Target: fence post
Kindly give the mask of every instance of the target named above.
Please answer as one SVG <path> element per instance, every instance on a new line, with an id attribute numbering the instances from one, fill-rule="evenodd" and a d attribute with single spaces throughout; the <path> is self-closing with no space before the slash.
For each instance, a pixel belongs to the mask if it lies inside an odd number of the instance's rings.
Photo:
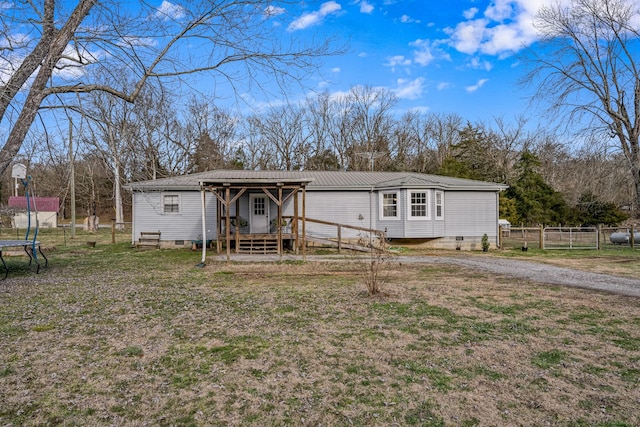
<path id="1" fill-rule="evenodd" d="M 599 250 L 601 249 L 600 240 L 601 242 L 601 232 L 602 224 L 598 224 L 596 227 L 597 236 L 596 237 L 596 249 Z"/>
<path id="2" fill-rule="evenodd" d="M 541 249 L 545 249 L 544 244 L 544 226 L 542 223 L 540 226 L 539 243 L 540 250 Z"/>
<path id="3" fill-rule="evenodd" d="M 111 232 L 112 244 L 115 244 L 116 242 L 116 221 L 117 220 L 113 219 L 112 220 Z"/>
<path id="4" fill-rule="evenodd" d="M 635 233 L 635 224 L 631 226 L 630 244 L 631 249 L 634 249 Z"/>
<path id="5" fill-rule="evenodd" d="M 338 247 L 338 253 L 341 253 L 342 245 L 342 229 L 341 225 L 338 225 L 337 228 Z"/>

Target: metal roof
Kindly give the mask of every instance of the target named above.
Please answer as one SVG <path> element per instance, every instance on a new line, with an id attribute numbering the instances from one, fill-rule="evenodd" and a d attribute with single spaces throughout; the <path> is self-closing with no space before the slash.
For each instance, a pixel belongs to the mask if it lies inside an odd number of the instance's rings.
<path id="1" fill-rule="evenodd" d="M 58 212 L 60 204 L 58 197 L 30 197 L 29 200 L 30 209 L 34 211 L 37 210 L 41 212 Z M 24 196 L 10 196 L 8 202 L 8 206 L 26 210 L 27 206 L 26 197 Z"/>
<path id="2" fill-rule="evenodd" d="M 264 182 L 308 182 L 307 186 L 309 190 L 359 190 L 401 188 L 432 188 L 450 190 L 498 191 L 506 189 L 507 185 L 482 181 L 408 172 L 376 172 L 344 171 L 293 171 L 229 170 L 216 170 L 174 177 L 130 183 L 126 186 L 133 191 L 162 191 L 199 190 L 201 183 L 227 181 L 237 183 L 245 182 L 249 183 Z"/>

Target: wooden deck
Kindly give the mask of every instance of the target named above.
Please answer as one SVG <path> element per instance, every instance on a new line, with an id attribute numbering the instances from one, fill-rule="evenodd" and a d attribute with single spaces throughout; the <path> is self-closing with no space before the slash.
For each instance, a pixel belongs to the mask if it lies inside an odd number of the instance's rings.
<path id="1" fill-rule="evenodd" d="M 307 244 L 311 242 L 319 245 L 336 247 L 339 252 L 344 249 L 366 252 L 377 251 L 385 251 L 385 235 L 383 231 L 361 227 L 330 222 L 309 218 L 297 220 L 302 222 L 302 228 L 297 223 L 293 217 L 282 217 L 289 220 L 291 225 L 279 233 L 275 232 L 260 234 L 243 233 L 238 229 L 232 230 L 226 239 L 217 239 L 217 250 L 219 254 L 226 250 L 228 258 L 231 253 L 242 254 L 283 254 L 285 250 L 290 250 L 296 253 L 301 250 L 304 257 Z M 304 221 L 321 225 L 326 227 L 322 234 L 299 231 L 305 230 Z M 343 230 L 351 230 L 351 237 L 354 230 L 366 238 L 364 244 L 362 238 L 354 239 L 353 237 L 345 239 L 343 235 Z"/>

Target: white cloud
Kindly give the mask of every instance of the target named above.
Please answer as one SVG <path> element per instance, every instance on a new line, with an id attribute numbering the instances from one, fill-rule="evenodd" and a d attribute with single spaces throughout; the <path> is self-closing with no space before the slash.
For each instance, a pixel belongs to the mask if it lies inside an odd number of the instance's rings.
<path id="1" fill-rule="evenodd" d="M 384 65 L 391 68 L 392 72 L 395 72 L 396 67 L 399 66 L 410 66 L 412 62 L 408 59 L 401 55 L 397 55 L 395 56 L 389 57 L 388 56 L 387 61 Z"/>
<path id="2" fill-rule="evenodd" d="M 268 5 L 263 12 L 263 17 L 266 19 L 283 14 L 287 11 L 284 8 L 271 5 Z"/>
<path id="3" fill-rule="evenodd" d="M 408 111 L 414 112 L 420 114 L 427 114 L 430 110 L 431 112 L 431 107 L 422 105 L 424 106 L 418 106 L 410 108 Z"/>
<path id="4" fill-rule="evenodd" d="M 360 11 L 361 13 L 370 14 L 373 12 L 374 8 L 374 6 L 369 3 L 365 0 L 362 0 L 360 3 Z"/>
<path id="5" fill-rule="evenodd" d="M 161 19 L 168 20 L 175 20 L 183 18 L 185 16 L 185 12 L 182 6 L 177 5 L 165 0 L 163 1 L 156 11 L 155 16 Z"/>
<path id="6" fill-rule="evenodd" d="M 437 86 L 437 90 L 440 91 L 453 87 L 453 84 L 449 82 L 439 82 Z"/>
<path id="7" fill-rule="evenodd" d="M 292 22 L 288 27 L 288 31 L 293 31 L 305 29 L 311 26 L 319 24 L 327 15 L 334 14 L 341 10 L 341 5 L 334 1 L 330 1 L 322 4 L 320 10 L 304 14 Z"/>
<path id="8" fill-rule="evenodd" d="M 462 53 L 473 54 L 479 50 L 485 35 L 485 31 L 488 23 L 485 19 L 478 19 L 464 22 L 458 24 L 455 29 L 449 31 L 451 34 L 451 43 L 455 49 Z"/>
<path id="9" fill-rule="evenodd" d="M 398 98 L 403 99 L 417 99 L 421 97 L 424 91 L 424 84 L 425 80 L 423 77 L 419 77 L 413 80 L 401 79 L 397 79 L 397 87 L 393 91 Z"/>
<path id="10" fill-rule="evenodd" d="M 469 9 L 463 13 L 465 20 L 459 23 L 453 28 L 449 28 L 445 30 L 450 36 L 450 45 L 460 52 L 468 54 L 480 53 L 489 55 L 506 56 L 518 51 L 536 41 L 538 35 L 533 25 L 533 18 L 542 6 L 550 4 L 557 0 L 492 0 L 487 8 L 482 12 L 476 7 Z"/>
<path id="11" fill-rule="evenodd" d="M 408 44 L 415 47 L 414 54 L 414 62 L 423 66 L 427 66 L 435 60 L 438 59 L 451 60 L 450 56 L 439 47 L 442 42 L 438 41 L 432 41 L 419 39 Z"/>
<path id="12" fill-rule="evenodd" d="M 463 12 L 463 14 L 464 18 L 468 20 L 472 19 L 476 16 L 479 11 L 479 9 L 475 7 L 473 7 Z"/>
<path id="13" fill-rule="evenodd" d="M 483 60 L 477 57 L 473 57 L 468 61 L 468 66 L 473 69 L 489 71 L 493 68 L 493 64 L 487 60 Z"/>
<path id="14" fill-rule="evenodd" d="M 103 51 L 89 51 L 81 47 L 78 48 L 68 45 L 65 49 L 61 59 L 56 64 L 56 69 L 54 72 L 55 76 L 65 79 L 76 79 L 86 74 L 85 66 L 96 62 L 106 57 L 106 53 Z"/>
<path id="15" fill-rule="evenodd" d="M 14 54 L 11 54 L 0 57 L 0 84 L 4 85 L 7 83 L 16 70 L 24 60 L 24 56 Z"/>
<path id="16" fill-rule="evenodd" d="M 484 78 L 486 79 L 481 79 L 474 85 L 465 87 L 465 89 L 468 93 L 472 93 L 476 91 L 486 84 L 488 81 L 488 79 Z"/>
<path id="17" fill-rule="evenodd" d="M 407 15 L 402 15 L 400 19 L 400 22 L 403 23 L 420 23 L 421 21 L 417 19 L 415 19 Z"/>
<path id="18" fill-rule="evenodd" d="M 331 69 L 331 72 L 335 73 L 339 73 L 341 72 L 341 68 L 339 67 L 335 67 Z"/>
<path id="19" fill-rule="evenodd" d="M 67 45 L 61 57 L 56 64 L 53 73 L 53 77 L 65 80 L 73 80 L 86 75 L 86 66 L 105 58 L 106 55 L 104 51 L 89 51 L 83 48 L 77 48 L 71 45 Z M 20 66 L 26 57 L 19 53 L 12 53 L 0 59 L 0 84 L 6 84 L 11 77 Z M 37 72 L 35 71 L 25 85 L 26 86 L 30 85 Z"/>
<path id="20" fill-rule="evenodd" d="M 493 0 L 490 4 L 485 11 L 484 15 L 491 20 L 499 22 L 510 18 L 514 16 L 514 10 L 518 5 L 519 1 L 507 0 Z"/>
<path id="21" fill-rule="evenodd" d="M 9 51 L 15 51 L 17 46 L 23 46 L 29 43 L 31 39 L 27 34 L 21 33 L 15 33 L 11 34 L 4 34 L 3 37 L 0 37 L 0 49 L 5 49 Z"/>

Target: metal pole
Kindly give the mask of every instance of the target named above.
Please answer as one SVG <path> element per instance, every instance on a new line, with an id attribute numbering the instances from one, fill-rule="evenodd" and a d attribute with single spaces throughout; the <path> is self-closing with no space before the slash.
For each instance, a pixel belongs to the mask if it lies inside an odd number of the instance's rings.
<path id="1" fill-rule="evenodd" d="M 76 212 L 75 178 L 74 154 L 73 152 L 72 131 L 73 125 L 71 117 L 69 117 L 69 150 L 70 172 L 70 207 L 71 211 L 70 226 L 70 235 L 71 239 L 75 238 Z"/>

